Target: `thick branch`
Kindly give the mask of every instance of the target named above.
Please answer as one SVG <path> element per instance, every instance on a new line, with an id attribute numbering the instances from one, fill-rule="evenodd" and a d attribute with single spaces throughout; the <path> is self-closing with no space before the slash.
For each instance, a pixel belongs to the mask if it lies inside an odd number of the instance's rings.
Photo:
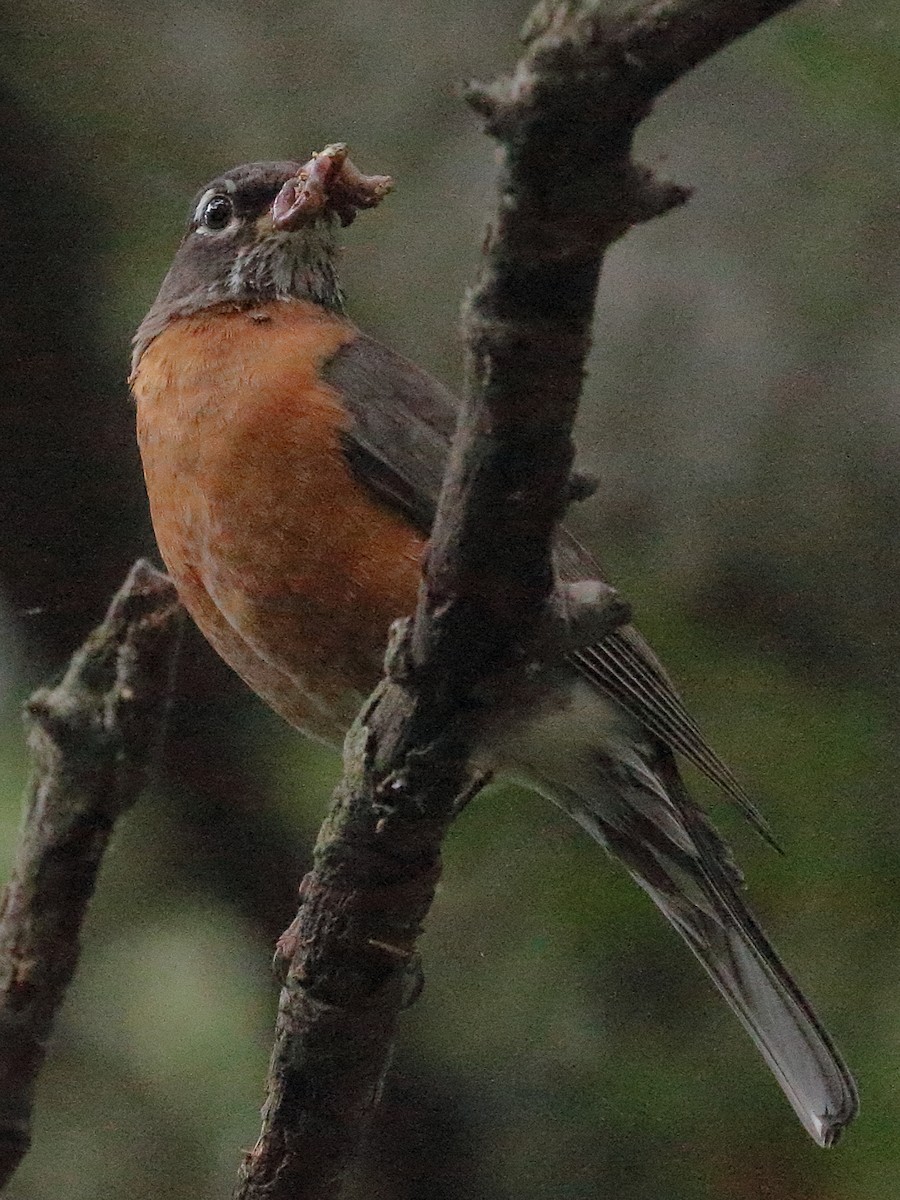
<path id="1" fill-rule="evenodd" d="M 612 19 L 593 4 L 540 5 L 528 28 L 526 51 L 512 78 L 469 94 L 504 150 L 497 213 L 482 277 L 467 306 L 468 395 L 448 466 L 415 619 L 396 628 L 385 680 L 361 712 L 345 748 L 345 775 L 316 845 L 314 869 L 302 884 L 300 913 L 279 946 L 285 976 L 260 1138 L 242 1165 L 236 1196 L 243 1200 L 333 1200 L 360 1144 L 389 1064 L 399 1013 L 416 984 L 415 945 L 439 875 L 441 841 L 463 799 L 475 789 L 468 762 L 486 721 L 511 681 L 522 687 L 516 664 L 546 655 L 547 602 L 552 589 L 551 546 L 555 527 L 571 494 L 571 433 L 589 341 L 594 298 L 603 252 L 625 230 L 684 201 L 686 189 L 657 181 L 629 157 L 633 131 L 662 89 L 721 46 L 791 3 L 787 0 L 669 0 L 634 7 Z M 623 607 L 598 591 L 589 625 L 595 635 L 623 619 Z M 575 604 L 584 620 L 584 595 Z"/>
<path id="2" fill-rule="evenodd" d="M 171 582 L 145 562 L 137 562 L 102 622 L 73 658 L 63 680 L 54 689 L 35 692 L 26 709 L 34 768 L 12 877 L 5 891 L 0 916 L 0 1185 L 2 1189 L 28 1148 L 35 1082 L 43 1062 L 51 1026 L 78 961 L 80 930 L 115 819 L 133 804 L 144 782 L 148 764 L 161 739 L 181 622 L 181 609 Z"/>

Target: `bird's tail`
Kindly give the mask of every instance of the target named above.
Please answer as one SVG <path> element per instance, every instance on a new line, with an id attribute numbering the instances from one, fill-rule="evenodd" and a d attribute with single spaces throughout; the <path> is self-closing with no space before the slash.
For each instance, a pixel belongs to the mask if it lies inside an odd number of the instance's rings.
<path id="1" fill-rule="evenodd" d="M 695 852 L 690 854 L 661 835 L 655 821 L 651 836 L 633 837 L 598 820 L 593 814 L 575 814 L 578 819 L 623 862 L 636 880 L 689 945 L 756 1044 L 807 1131 L 820 1146 L 832 1146 L 859 1109 L 855 1080 L 808 1002 L 740 895 L 740 877 L 722 840 L 688 796 L 673 766 L 665 763 L 659 773 Z"/>

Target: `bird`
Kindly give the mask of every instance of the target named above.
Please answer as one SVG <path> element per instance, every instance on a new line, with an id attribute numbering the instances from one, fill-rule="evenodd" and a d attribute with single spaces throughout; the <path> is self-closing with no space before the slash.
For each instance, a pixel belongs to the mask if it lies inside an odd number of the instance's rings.
<path id="1" fill-rule="evenodd" d="M 336 268 L 337 227 L 385 197 L 391 179 L 360 174 L 339 142 L 307 160 L 251 163 L 226 171 L 203 187 L 191 205 L 187 228 L 155 300 L 135 334 L 130 385 L 136 406 L 137 432 L 157 546 L 187 610 L 217 652 L 263 700 L 303 734 L 339 746 L 362 701 L 380 678 L 390 622 L 414 609 L 421 567 L 458 411 L 458 399 L 429 374 L 360 330 L 348 315 Z M 727 795 L 766 837 L 768 828 L 746 792 L 692 720 L 667 672 L 636 628 L 623 624 L 593 644 L 568 652 L 552 706 L 507 718 L 479 753 L 490 768 L 519 779 L 560 806 L 621 863 L 692 950 L 755 1043 L 806 1130 L 821 1147 L 833 1145 L 859 1109 L 854 1078 L 811 1005 L 773 947 L 743 896 L 743 878 L 725 842 L 683 784 L 676 757 L 693 764 Z M 567 531 L 560 530 L 554 556 L 561 579 L 599 579 L 599 565 Z"/>

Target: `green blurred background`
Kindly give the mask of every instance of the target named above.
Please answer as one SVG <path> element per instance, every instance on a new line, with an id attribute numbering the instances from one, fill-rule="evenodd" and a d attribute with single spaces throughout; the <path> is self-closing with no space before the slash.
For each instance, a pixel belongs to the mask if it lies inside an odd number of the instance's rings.
<path id="1" fill-rule="evenodd" d="M 357 1196 L 376 1199 L 895 1200 L 900 1174 L 898 679 L 900 256 L 900 17 L 894 0 L 807 4 L 729 49 L 666 96 L 639 137 L 643 159 L 697 191 L 688 208 L 632 233 L 609 256 L 580 431 L 580 459 L 601 476 L 600 493 L 576 514 L 716 744 L 764 807 L 789 856 L 779 860 L 698 784 L 745 864 L 755 904 L 859 1074 L 863 1115 L 838 1149 L 825 1154 L 810 1143 L 743 1033 L 683 948 L 628 879 L 565 818 L 529 794 L 496 788 L 467 810 L 447 843 L 445 874 L 424 941 L 427 991 L 403 1022 L 402 1047 Z M 369 330 L 457 386 L 459 378 L 458 302 L 474 275 L 495 172 L 493 150 L 458 97 L 458 82 L 511 64 L 525 5 L 507 0 L 321 0 L 170 0 L 162 4 L 24 0 L 0 11 L 0 805 L 3 854 L 11 855 L 27 768 L 16 711 L 31 687 L 59 670 L 137 554 L 152 552 L 125 384 L 131 332 L 156 292 L 194 191 L 218 170 L 248 159 L 305 156 L 326 140 L 348 140 L 361 167 L 396 176 L 396 195 L 348 232 L 344 275 L 354 315 Z M 228 1195 L 240 1150 L 254 1140 L 276 995 L 267 967 L 273 939 L 286 923 L 339 762 L 305 743 L 264 710 L 193 637 L 184 656 L 169 746 L 151 793 L 117 833 L 85 935 L 85 955 L 41 1084 L 35 1147 L 9 1190 L 13 1200 L 201 1200 Z"/>

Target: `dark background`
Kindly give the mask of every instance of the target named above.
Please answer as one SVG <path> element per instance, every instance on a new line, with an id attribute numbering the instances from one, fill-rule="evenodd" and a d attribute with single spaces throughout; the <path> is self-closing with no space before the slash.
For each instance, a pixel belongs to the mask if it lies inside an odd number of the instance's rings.
<path id="1" fill-rule="evenodd" d="M 640 134 L 644 159 L 697 191 L 689 207 L 632 234 L 609 256 L 580 431 L 580 456 L 603 483 L 576 517 L 677 678 L 701 723 L 765 809 L 789 856 L 779 860 L 702 788 L 746 868 L 755 904 L 858 1072 L 863 1113 L 838 1150 L 823 1154 L 808 1140 L 737 1024 L 639 891 L 563 816 L 528 794 L 496 788 L 470 807 L 448 840 L 445 877 L 424 940 L 427 992 L 407 1018 L 382 1126 L 358 1194 L 378 1200 L 590 1200 L 895 1200 L 900 1169 L 900 1043 L 897 580 L 900 557 L 897 384 L 900 277 L 900 16 L 892 0 L 807 4 L 735 46 L 672 91 Z M 525 6 L 505 0 L 101 3 L 25 0 L 0 12 L 0 835 L 11 853 L 26 770 L 17 706 L 34 684 L 58 671 L 136 555 L 152 551 L 125 383 L 131 333 L 157 289 L 194 191 L 219 170 L 248 159 L 303 157 L 328 140 L 348 140 L 361 168 L 395 175 L 397 193 L 348 233 L 344 277 L 361 325 L 455 385 L 459 382 L 458 300 L 474 275 L 494 178 L 493 150 L 456 94 L 459 81 L 510 64 Z M 85 936 L 86 954 L 41 1085 L 35 1149 L 9 1190 L 13 1200 L 204 1200 L 228 1195 L 240 1149 L 253 1143 L 276 995 L 267 969 L 272 939 L 285 924 L 339 762 L 280 725 L 194 637 L 184 658 L 170 742 L 155 788 L 117 835 Z"/>

